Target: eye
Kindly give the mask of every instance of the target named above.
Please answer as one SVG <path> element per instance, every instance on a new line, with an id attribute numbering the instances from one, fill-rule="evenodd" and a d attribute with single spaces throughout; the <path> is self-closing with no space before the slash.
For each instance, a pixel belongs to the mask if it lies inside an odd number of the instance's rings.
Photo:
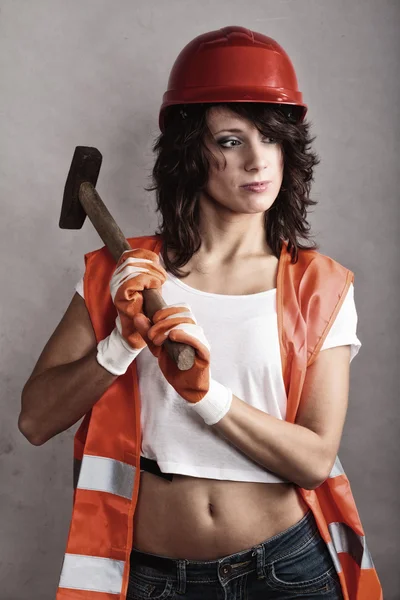
<path id="1" fill-rule="evenodd" d="M 217 143 L 221 146 L 225 148 L 232 148 L 236 146 L 227 144 L 236 143 L 240 144 L 240 141 L 236 139 L 230 138 L 221 138 L 223 139 L 217 140 Z"/>
<path id="2" fill-rule="evenodd" d="M 241 145 L 241 141 L 235 138 L 223 138 L 219 140 L 216 141 L 222 147 L 227 149 L 237 147 L 237 145 Z M 262 140 L 268 144 L 269 144 L 273 145 L 278 143 L 278 140 L 276 138 L 265 136 Z"/>

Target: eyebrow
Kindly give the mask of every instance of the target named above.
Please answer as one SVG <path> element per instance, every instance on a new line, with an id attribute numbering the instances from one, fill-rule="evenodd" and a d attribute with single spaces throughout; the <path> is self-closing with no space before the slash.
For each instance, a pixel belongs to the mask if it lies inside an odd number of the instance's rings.
<path id="1" fill-rule="evenodd" d="M 243 133 L 243 130 L 241 129 L 235 128 L 229 129 L 229 128 L 227 129 L 223 129 L 219 131 L 214 133 L 214 135 L 216 135 L 223 132 L 239 133 Z"/>

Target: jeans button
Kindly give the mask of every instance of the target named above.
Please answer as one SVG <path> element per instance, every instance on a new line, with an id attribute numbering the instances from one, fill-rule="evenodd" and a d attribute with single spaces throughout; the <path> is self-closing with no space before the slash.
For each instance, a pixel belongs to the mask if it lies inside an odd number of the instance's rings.
<path id="1" fill-rule="evenodd" d="M 222 565 L 220 570 L 222 575 L 224 575 L 225 576 L 230 574 L 232 570 L 232 566 L 228 564 L 224 564 L 226 565 Z"/>

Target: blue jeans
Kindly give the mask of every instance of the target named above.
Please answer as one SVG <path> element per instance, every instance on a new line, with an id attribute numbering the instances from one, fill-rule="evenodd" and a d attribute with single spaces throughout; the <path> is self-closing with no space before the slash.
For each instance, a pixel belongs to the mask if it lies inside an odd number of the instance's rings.
<path id="1" fill-rule="evenodd" d="M 127 600 L 165 600 L 170 599 L 205 600 L 267 600 L 300 598 L 305 599 L 343 600 L 340 583 L 327 547 L 320 534 L 312 512 L 308 511 L 300 521 L 286 530 L 249 549 L 212 561 L 202 561 L 182 559 L 173 559 L 143 552 L 132 548 L 131 563 Z"/>

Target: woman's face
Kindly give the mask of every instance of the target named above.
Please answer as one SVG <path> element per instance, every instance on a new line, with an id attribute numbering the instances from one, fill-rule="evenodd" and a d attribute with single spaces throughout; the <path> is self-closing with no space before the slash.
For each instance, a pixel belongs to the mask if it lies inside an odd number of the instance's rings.
<path id="1" fill-rule="evenodd" d="M 212 135 L 211 139 L 206 140 L 206 144 L 218 162 L 218 167 L 211 160 L 208 181 L 203 192 L 218 204 L 235 213 L 250 214 L 264 212 L 270 208 L 275 200 L 281 187 L 283 176 L 283 155 L 280 145 L 272 138 L 265 138 L 252 123 L 226 108 L 212 107 L 207 115 L 207 122 Z M 258 187 L 243 187 L 249 184 L 261 183 Z M 224 158 L 227 163 L 224 167 Z"/>

